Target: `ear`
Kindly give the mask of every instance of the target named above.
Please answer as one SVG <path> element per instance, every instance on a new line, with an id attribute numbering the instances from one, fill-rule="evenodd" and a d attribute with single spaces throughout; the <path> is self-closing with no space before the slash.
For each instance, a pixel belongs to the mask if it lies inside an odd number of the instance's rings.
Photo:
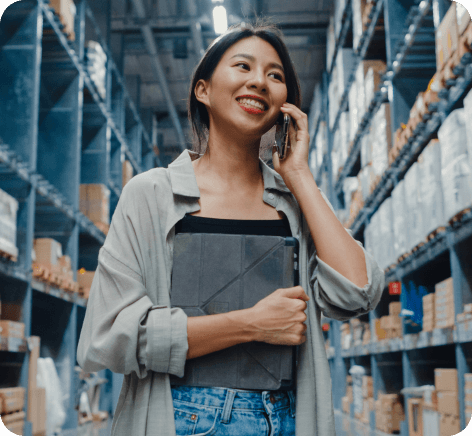
<path id="1" fill-rule="evenodd" d="M 197 100 L 202 103 L 206 106 L 209 104 L 208 85 L 209 85 L 207 82 L 202 79 L 200 79 L 195 86 L 194 91 Z"/>

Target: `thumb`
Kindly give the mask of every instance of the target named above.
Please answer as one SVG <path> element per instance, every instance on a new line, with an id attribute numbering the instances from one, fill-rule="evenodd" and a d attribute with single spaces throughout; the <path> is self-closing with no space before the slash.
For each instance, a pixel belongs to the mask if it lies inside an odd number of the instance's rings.
<path id="1" fill-rule="evenodd" d="M 286 288 L 284 289 L 283 296 L 288 297 L 286 298 L 300 299 L 306 301 L 310 299 L 301 286 L 294 286 L 296 287 Z"/>

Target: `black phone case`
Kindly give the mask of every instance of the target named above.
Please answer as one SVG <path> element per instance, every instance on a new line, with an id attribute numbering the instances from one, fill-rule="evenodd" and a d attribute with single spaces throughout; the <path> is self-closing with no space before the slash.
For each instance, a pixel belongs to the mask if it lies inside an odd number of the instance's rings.
<path id="1" fill-rule="evenodd" d="M 188 316 L 201 316 L 232 311 L 251 307 L 277 289 L 290 287 L 298 285 L 298 239 L 291 237 L 216 234 L 199 234 L 183 233 L 176 236 L 174 242 L 174 255 L 171 290 L 171 306 L 182 308 Z M 184 378 L 171 375 L 171 384 L 214 387 L 218 386 L 245 389 L 275 390 L 294 386 L 297 347 L 273 345 L 261 342 L 249 342 L 186 361 Z"/>

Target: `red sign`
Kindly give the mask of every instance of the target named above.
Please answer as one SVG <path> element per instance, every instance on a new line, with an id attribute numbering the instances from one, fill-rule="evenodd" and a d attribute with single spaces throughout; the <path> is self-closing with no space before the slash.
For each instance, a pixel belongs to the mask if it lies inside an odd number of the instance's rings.
<path id="1" fill-rule="evenodd" d="M 330 327 L 329 323 L 323 323 L 322 326 L 322 331 L 329 331 Z"/>
<path id="2" fill-rule="evenodd" d="M 401 282 L 397 281 L 393 282 L 389 282 L 389 295 L 400 295 L 401 293 Z"/>

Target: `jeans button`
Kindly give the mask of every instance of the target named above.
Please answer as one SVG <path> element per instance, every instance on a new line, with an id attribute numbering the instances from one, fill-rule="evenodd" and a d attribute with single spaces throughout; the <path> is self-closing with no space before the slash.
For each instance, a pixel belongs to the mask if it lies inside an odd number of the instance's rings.
<path id="1" fill-rule="evenodd" d="M 194 414 L 192 414 L 191 419 L 192 420 L 196 420 L 197 418 L 198 417 Z"/>
<path id="2" fill-rule="evenodd" d="M 276 401 L 275 397 L 272 395 L 270 395 L 269 399 L 272 404 L 274 404 Z"/>

